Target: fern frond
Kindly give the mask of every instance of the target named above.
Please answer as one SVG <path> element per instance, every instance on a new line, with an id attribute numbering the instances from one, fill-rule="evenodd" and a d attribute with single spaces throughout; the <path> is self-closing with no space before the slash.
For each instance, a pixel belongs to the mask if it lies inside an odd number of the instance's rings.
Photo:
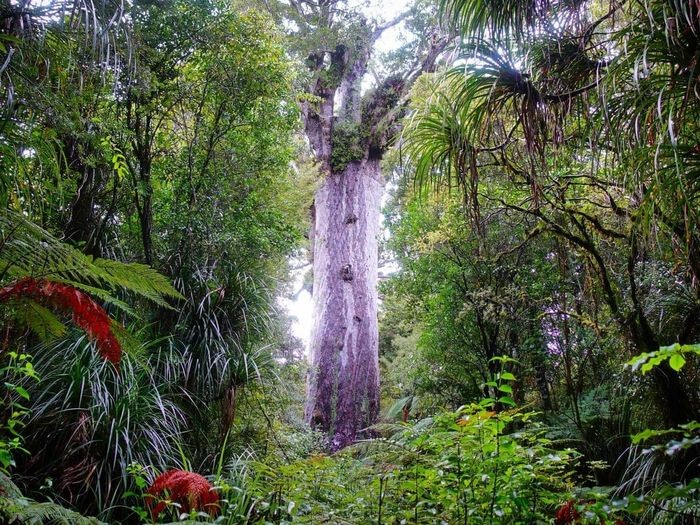
<path id="1" fill-rule="evenodd" d="M 185 299 L 171 284 L 167 278 L 149 266 L 138 263 L 126 263 L 105 259 L 95 259 L 93 264 L 109 276 L 110 282 L 117 286 L 127 289 L 161 306 L 170 307 L 163 298 L 168 297 L 179 299 Z"/>
<path id="2" fill-rule="evenodd" d="M 137 317 L 136 313 L 129 305 L 113 296 L 113 295 L 101 288 L 96 286 L 91 286 L 84 283 L 71 280 L 62 280 L 57 279 L 56 282 L 68 285 L 85 292 L 108 304 L 113 306 L 133 317 Z"/>
<path id="3" fill-rule="evenodd" d="M 22 496 L 21 492 L 19 489 L 4 472 L 0 471 L 0 497 L 8 499 L 13 499 L 18 498 Z"/>
<path id="4" fill-rule="evenodd" d="M 59 310 L 71 314 L 74 323 L 83 329 L 96 342 L 101 354 L 107 359 L 118 365 L 121 357 L 121 346 L 111 330 L 112 321 L 105 310 L 88 295 L 74 287 L 66 284 L 43 280 L 37 280 L 29 277 L 18 280 L 0 290 L 0 302 L 29 299 L 34 302 L 43 303 Z"/>
<path id="5" fill-rule="evenodd" d="M 148 266 L 136 263 L 125 263 L 103 259 L 95 259 L 82 253 L 57 239 L 22 215 L 10 210 L 2 210 L 0 214 L 0 280 L 30 276 L 64 283 L 81 289 L 128 312 L 133 313 L 124 302 L 113 296 L 116 291 L 128 291 L 164 307 L 170 307 L 165 298 L 183 298 L 166 278 Z"/>
<path id="6" fill-rule="evenodd" d="M 85 517 L 78 513 L 54 503 L 44 502 L 40 503 L 25 499 L 19 499 L 4 512 L 13 511 L 11 515 L 7 516 L 9 523 L 21 525 L 46 525 L 50 524 L 61 525 L 103 525 L 103 522 L 91 517 Z"/>
<path id="7" fill-rule="evenodd" d="M 47 524 L 66 525 L 107 525 L 93 517 L 86 517 L 76 512 L 54 503 L 39 503 L 22 496 L 21 492 L 6 474 L 0 472 L 0 517 L 3 523 L 8 523 L 20 525 L 43 525 Z"/>
<path id="8" fill-rule="evenodd" d="M 29 328 L 34 333 L 43 341 L 53 338 L 62 337 L 67 333 L 67 329 L 63 323 L 59 320 L 53 312 L 41 305 L 33 301 L 21 301 L 18 314 L 22 317 L 23 324 Z"/>

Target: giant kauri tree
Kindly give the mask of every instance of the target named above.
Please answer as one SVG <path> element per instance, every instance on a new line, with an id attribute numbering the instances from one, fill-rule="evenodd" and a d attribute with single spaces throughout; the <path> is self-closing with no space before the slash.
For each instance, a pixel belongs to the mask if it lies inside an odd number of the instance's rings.
<path id="1" fill-rule="evenodd" d="M 397 131 L 396 125 L 407 89 L 421 72 L 432 70 L 446 42 L 435 27 L 423 26 L 422 34 L 413 42 L 415 60 L 412 66 L 377 80 L 375 88 L 362 93 L 362 84 L 368 72 L 375 44 L 385 31 L 417 13 L 408 11 L 385 23 L 378 23 L 351 9 L 342 0 L 291 1 L 286 12 L 308 70 L 306 94 L 301 105 L 304 130 L 322 179 L 312 209 L 312 225 L 314 324 L 311 340 L 311 362 L 306 417 L 313 427 L 329 433 L 333 450 L 354 441 L 360 431 L 375 421 L 379 407 L 377 292 L 379 213 L 383 186 L 380 165 L 384 153 Z"/>

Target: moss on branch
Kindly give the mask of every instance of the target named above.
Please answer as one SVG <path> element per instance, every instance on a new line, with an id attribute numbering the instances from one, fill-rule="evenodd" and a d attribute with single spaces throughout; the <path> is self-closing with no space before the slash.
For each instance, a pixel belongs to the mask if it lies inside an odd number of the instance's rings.
<path id="1" fill-rule="evenodd" d="M 364 158 L 365 152 L 363 136 L 360 125 L 354 122 L 337 122 L 334 126 L 332 134 L 332 150 L 330 162 L 333 172 L 341 172 L 352 162 L 359 161 Z"/>

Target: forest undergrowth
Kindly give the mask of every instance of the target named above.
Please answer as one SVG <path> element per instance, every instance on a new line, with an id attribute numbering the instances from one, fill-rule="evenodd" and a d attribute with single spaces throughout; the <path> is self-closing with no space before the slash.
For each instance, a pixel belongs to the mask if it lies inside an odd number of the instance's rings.
<path id="1" fill-rule="evenodd" d="M 103 0 L 3 1 L 0 10 L 0 522 L 16 525 L 124 523 L 315 524 L 524 524 L 688 525 L 700 523 L 700 7 L 697 1 L 417 0 L 392 16 L 388 7 L 341 0 Z M 315 325 L 310 351 L 293 334 L 294 316 L 279 301 L 316 289 Z M 293 289 L 291 275 L 306 270 L 302 289 Z"/>

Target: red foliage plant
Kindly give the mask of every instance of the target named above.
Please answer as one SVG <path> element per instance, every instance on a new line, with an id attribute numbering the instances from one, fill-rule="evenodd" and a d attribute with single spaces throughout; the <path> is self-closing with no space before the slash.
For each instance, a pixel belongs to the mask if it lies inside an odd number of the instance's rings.
<path id="1" fill-rule="evenodd" d="M 121 361 L 121 346 L 112 331 L 110 318 L 104 309 L 88 295 L 75 287 L 62 283 L 41 279 L 26 277 L 0 289 L 0 301 L 13 298 L 18 299 L 27 298 L 41 304 L 53 307 L 72 314 L 73 322 L 87 333 L 90 338 L 94 340 L 100 353 L 103 357 L 116 365 Z"/>
<path id="2" fill-rule="evenodd" d="M 577 523 L 580 518 L 580 514 L 576 509 L 574 500 L 570 500 L 559 507 L 556 513 L 554 521 L 555 525 L 566 525 L 573 524 Z"/>
<path id="3" fill-rule="evenodd" d="M 147 490 L 147 494 L 151 497 L 146 503 L 154 522 L 162 511 L 166 508 L 167 502 L 159 499 L 165 497 L 181 506 L 182 512 L 188 513 L 192 510 L 205 511 L 214 517 L 218 512 L 218 504 L 219 500 L 218 493 L 204 477 L 196 473 L 176 469 L 172 469 L 158 476 Z"/>

